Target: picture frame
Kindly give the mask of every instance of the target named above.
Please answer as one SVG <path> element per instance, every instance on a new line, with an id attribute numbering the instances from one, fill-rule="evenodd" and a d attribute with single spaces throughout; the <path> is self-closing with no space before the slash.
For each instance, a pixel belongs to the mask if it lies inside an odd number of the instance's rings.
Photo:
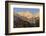
<path id="1" fill-rule="evenodd" d="M 45 3 L 41 3 L 40 2 L 38 3 L 39 2 L 5 1 L 5 35 L 17 35 L 17 34 L 33 34 L 33 33 L 44 33 L 45 32 Z M 21 22 L 16 20 L 16 17 L 14 17 L 15 16 L 17 15 L 17 17 L 20 15 L 22 19 L 24 20 L 24 22 L 22 22 L 21 24 L 24 24 L 24 25 L 21 25 L 19 24 L 19 25 L 16 25 Z M 38 13 L 38 17 L 39 17 L 38 19 L 39 20 L 38 23 L 37 22 L 35 22 L 36 25 L 33 24 L 33 22 L 34 20 L 32 20 L 32 17 L 34 19 L 34 17 L 36 17 L 36 15 L 35 14 L 37 14 Z M 26 22 L 25 22 L 25 19 L 22 18 L 22 16 L 23 16 L 25 17 L 28 18 L 28 20 L 26 20 Z M 27 21 L 29 21 L 30 23 L 28 23 L 28 25 L 26 23 Z M 33 25 L 27 26 L 32 23 Z M 30 15 L 28 13 L 32 13 Z M 30 21 L 29 20 L 32 20 L 32 22 Z M 26 12 L 26 15 L 24 13 Z M 13 24 L 13 21 L 14 21 L 14 24 Z M 17 14 L 19 14 L 19 15 L 17 15 Z M 16 20 L 15 22 L 14 20 Z M 21 14 L 24 14 L 24 15 Z M 28 16 L 28 17 L 25 16 Z M 30 11 L 32 11 L 30 12 Z M 13 13 L 13 12 L 15 12 Z M 23 12 L 25 12 L 23 13 Z M 29 18 L 31 18 L 29 19 Z M 16 23 L 17 22 L 17 24 Z M 11 12 L 12 12 L 12 13 Z M 18 13 L 19 12 L 19 13 Z M 21 12 L 22 12 L 22 13 Z M 17 14 L 16 13 L 17 13 Z M 14 15 L 14 16 L 13 15 Z M 35 16 L 34 15 L 35 15 Z M 30 16 L 31 16 L 31 17 Z M 39 16 L 40 16 L 40 17 Z M 14 18 L 13 17 L 14 17 Z M 40 19 L 39 19 L 40 18 Z M 18 19 L 19 20 L 19 19 Z M 21 20 L 22 21 L 22 20 Z M 36 20 L 35 20 L 36 21 Z M 25 24 L 24 24 L 25 23 Z M 39 23 L 39 24 L 38 24 Z M 25 24 L 26 24 L 26 25 Z M 39 26 L 38 26 L 39 25 Z"/>

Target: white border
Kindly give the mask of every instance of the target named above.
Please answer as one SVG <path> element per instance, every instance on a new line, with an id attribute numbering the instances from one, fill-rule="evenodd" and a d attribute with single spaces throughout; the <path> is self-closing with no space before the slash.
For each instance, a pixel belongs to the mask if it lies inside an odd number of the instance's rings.
<path id="1" fill-rule="evenodd" d="M 9 33 L 13 33 L 24 32 L 30 32 L 39 31 L 43 31 L 43 22 L 42 24 L 43 20 L 43 5 L 38 5 L 40 6 L 29 4 L 31 5 L 25 4 L 9 4 Z M 40 27 L 36 27 L 28 28 L 13 28 L 13 8 L 16 8 L 14 7 L 19 8 L 39 8 L 40 10 Z"/>

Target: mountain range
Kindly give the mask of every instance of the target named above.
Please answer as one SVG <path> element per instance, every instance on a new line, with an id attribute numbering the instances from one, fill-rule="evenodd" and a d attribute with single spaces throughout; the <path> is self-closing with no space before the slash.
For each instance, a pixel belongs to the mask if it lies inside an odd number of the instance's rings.
<path id="1" fill-rule="evenodd" d="M 15 23 L 16 27 L 18 26 L 19 28 L 20 26 L 22 27 L 22 26 L 25 26 L 26 27 L 26 25 L 28 26 L 29 25 L 31 27 L 31 26 L 34 27 L 34 26 L 39 26 L 39 19 L 41 19 L 39 18 L 39 13 L 33 14 L 28 12 L 22 12 L 22 13 L 14 13 L 14 23 Z M 27 24 L 25 25 L 25 24 Z"/>

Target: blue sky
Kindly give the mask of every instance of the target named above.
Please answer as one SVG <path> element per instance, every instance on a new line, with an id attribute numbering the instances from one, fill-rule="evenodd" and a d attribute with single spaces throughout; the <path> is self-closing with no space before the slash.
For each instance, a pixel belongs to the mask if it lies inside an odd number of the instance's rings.
<path id="1" fill-rule="evenodd" d="M 39 11 L 39 9 L 37 8 L 13 8 L 14 12 L 18 13 L 16 12 L 28 11 L 34 13 L 40 12 Z"/>

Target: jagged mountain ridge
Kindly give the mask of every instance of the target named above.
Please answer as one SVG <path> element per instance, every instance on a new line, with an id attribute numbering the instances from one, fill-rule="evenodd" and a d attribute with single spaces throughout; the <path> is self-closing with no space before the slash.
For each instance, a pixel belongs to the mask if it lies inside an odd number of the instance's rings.
<path id="1" fill-rule="evenodd" d="M 39 19 L 39 13 L 34 14 L 27 12 L 22 12 L 20 13 L 15 13 L 15 15 L 19 15 L 18 16 L 22 18 L 20 19 L 30 20 L 32 20 L 32 18 L 35 19 Z M 26 18 L 27 19 L 25 19 L 25 18 Z"/>
<path id="2" fill-rule="evenodd" d="M 14 16 L 14 22 L 16 27 L 23 27 L 21 26 L 26 27 L 30 27 L 39 26 L 39 16 L 35 17 L 34 16 L 30 18 L 24 17 L 26 16 L 22 16 L 19 14 L 15 13 Z M 34 24 L 34 20 L 35 18 L 35 22 Z M 30 16 L 31 16 L 31 15 L 30 14 Z"/>
<path id="3" fill-rule="evenodd" d="M 31 23 L 34 19 L 37 20 L 40 18 L 38 16 L 34 18 L 35 17 L 30 18 L 30 19 L 23 16 L 18 15 L 20 14 L 15 14 L 15 16 L 17 16 L 22 19 L 22 20 L 27 21 Z"/>
<path id="4" fill-rule="evenodd" d="M 29 18 L 29 19 L 33 17 L 34 18 L 34 17 L 39 17 L 40 14 L 38 12 L 34 14 L 30 12 L 18 12 L 17 14 L 19 14 L 20 16 L 26 17 L 26 18 Z M 16 13 L 15 14 L 16 14 Z"/>

